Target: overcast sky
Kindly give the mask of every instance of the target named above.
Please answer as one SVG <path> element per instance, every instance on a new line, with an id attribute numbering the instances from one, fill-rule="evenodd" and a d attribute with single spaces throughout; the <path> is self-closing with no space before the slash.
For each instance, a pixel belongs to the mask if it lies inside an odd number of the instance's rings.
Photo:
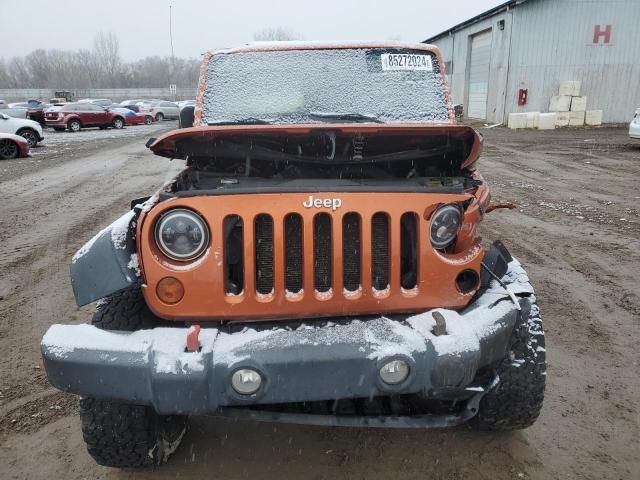
<path id="1" fill-rule="evenodd" d="M 0 57 L 6 58 L 26 54 L 37 48 L 53 48 L 68 49 L 91 48 L 93 37 L 98 31 L 113 31 L 119 38 L 122 57 L 128 61 L 152 55 L 170 55 L 169 24 L 169 4 L 173 7 L 173 32 L 175 56 L 194 57 L 210 48 L 233 46 L 251 41 L 253 33 L 264 28 L 280 26 L 298 33 L 306 40 L 383 40 L 392 38 L 407 41 L 421 41 L 506 0 L 317 0 L 312 2 L 301 0 L 208 0 L 0 0 L 0 35 Z"/>

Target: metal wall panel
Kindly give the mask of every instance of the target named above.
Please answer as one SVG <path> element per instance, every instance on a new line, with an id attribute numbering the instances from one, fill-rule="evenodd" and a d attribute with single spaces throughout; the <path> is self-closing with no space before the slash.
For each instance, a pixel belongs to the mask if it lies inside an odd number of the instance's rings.
<path id="1" fill-rule="evenodd" d="M 453 73 L 450 79 L 450 87 L 454 103 L 464 103 L 467 62 L 470 37 L 490 27 L 494 33 L 491 58 L 489 88 L 487 95 L 487 122 L 505 122 L 510 112 L 548 111 L 550 97 L 557 94 L 561 80 L 579 80 L 582 84 L 581 95 L 587 95 L 587 109 L 603 109 L 605 122 L 629 122 L 640 101 L 640 0 L 530 0 L 508 10 L 468 26 L 457 32 L 433 41 L 437 45 L 446 45 L 443 52 L 445 61 L 453 61 Z M 604 29 L 611 25 L 609 43 L 592 44 L 596 25 Z M 528 88 L 528 104 L 520 108 L 517 104 L 517 95 L 520 88 Z M 500 20 L 504 20 L 503 29 L 497 28 Z"/>

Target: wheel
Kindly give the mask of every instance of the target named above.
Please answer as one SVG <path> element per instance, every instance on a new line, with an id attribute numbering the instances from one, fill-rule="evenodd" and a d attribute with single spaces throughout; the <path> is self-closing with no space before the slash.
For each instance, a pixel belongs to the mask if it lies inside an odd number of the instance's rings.
<path id="1" fill-rule="evenodd" d="M 148 307 L 145 301 L 139 286 L 134 286 L 115 293 L 104 298 L 99 301 L 92 319 L 92 324 L 98 328 L 107 330 L 134 331 L 144 329 L 150 329 L 156 326 L 168 323 L 155 316 Z"/>
<path id="2" fill-rule="evenodd" d="M 531 426 L 539 416 L 543 403 L 545 387 L 546 369 L 545 338 L 539 309 L 536 303 L 521 302 L 524 321 L 517 325 L 512 335 L 508 357 L 497 366 L 495 370 L 500 379 L 498 385 L 484 396 L 480 402 L 478 414 L 470 422 L 471 426 L 480 430 L 510 430 L 521 429 Z"/>
<path id="3" fill-rule="evenodd" d="M 27 142 L 30 149 L 36 146 L 39 140 L 39 136 L 35 130 L 28 128 L 18 130 L 17 134 L 23 137 Z"/>
<path id="4" fill-rule="evenodd" d="M 18 145 L 14 141 L 7 139 L 0 139 L 0 159 L 4 160 L 9 159 L 17 158 L 19 151 Z"/>
<path id="5" fill-rule="evenodd" d="M 122 129 L 124 125 L 124 120 L 120 117 L 116 117 L 112 122 L 112 127 L 116 129 Z"/>
<path id="6" fill-rule="evenodd" d="M 79 120 L 75 119 L 68 121 L 68 127 L 71 132 L 79 132 L 81 129 L 81 124 Z"/>
<path id="7" fill-rule="evenodd" d="M 184 416 L 167 416 L 159 415 L 150 407 L 123 403 L 111 400 L 101 400 L 83 397 L 80 401 L 80 414 L 82 434 L 89 453 L 97 463 L 104 466 L 120 468 L 142 467 L 161 464 L 178 448 L 186 431 L 188 418 Z"/>
<path id="8" fill-rule="evenodd" d="M 155 117 L 155 119 L 158 123 L 159 122 L 163 121 L 164 117 L 165 116 L 161 113 L 157 113 Z"/>
<path id="9" fill-rule="evenodd" d="M 144 123 L 145 125 L 149 125 L 153 122 L 153 118 L 149 115 L 146 115 L 144 119 Z"/>
<path id="10" fill-rule="evenodd" d="M 66 129 L 63 127 L 54 127 L 54 131 L 58 132 L 62 132 Z"/>

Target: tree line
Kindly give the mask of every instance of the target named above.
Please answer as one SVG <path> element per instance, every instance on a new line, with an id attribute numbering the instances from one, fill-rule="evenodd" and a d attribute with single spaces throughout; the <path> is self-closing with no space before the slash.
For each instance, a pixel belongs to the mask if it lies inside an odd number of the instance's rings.
<path id="1" fill-rule="evenodd" d="M 131 62 L 124 62 L 121 57 L 118 38 L 112 33 L 101 32 L 95 36 L 92 49 L 80 49 L 75 51 L 55 49 L 37 49 L 24 56 L 14 57 L 8 60 L 0 59 L 0 88 L 44 88 L 57 89 L 120 88 L 162 88 L 174 83 L 181 87 L 196 87 L 201 60 L 197 58 L 179 58 L 152 56 Z"/>

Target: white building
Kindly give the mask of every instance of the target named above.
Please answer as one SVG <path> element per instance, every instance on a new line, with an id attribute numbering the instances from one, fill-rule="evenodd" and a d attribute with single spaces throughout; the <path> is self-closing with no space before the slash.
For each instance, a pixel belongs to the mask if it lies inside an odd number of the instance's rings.
<path id="1" fill-rule="evenodd" d="M 493 123 L 505 123 L 509 113 L 517 112 L 548 111 L 551 97 L 558 94 L 560 81 L 575 80 L 581 82 L 580 95 L 587 96 L 587 110 L 603 110 L 603 122 L 629 122 L 640 103 L 640 0 L 511 0 L 424 41 L 438 46 L 443 54 L 453 102 L 463 104 L 465 116 Z M 526 103 L 522 105 L 522 96 L 526 96 Z"/>

